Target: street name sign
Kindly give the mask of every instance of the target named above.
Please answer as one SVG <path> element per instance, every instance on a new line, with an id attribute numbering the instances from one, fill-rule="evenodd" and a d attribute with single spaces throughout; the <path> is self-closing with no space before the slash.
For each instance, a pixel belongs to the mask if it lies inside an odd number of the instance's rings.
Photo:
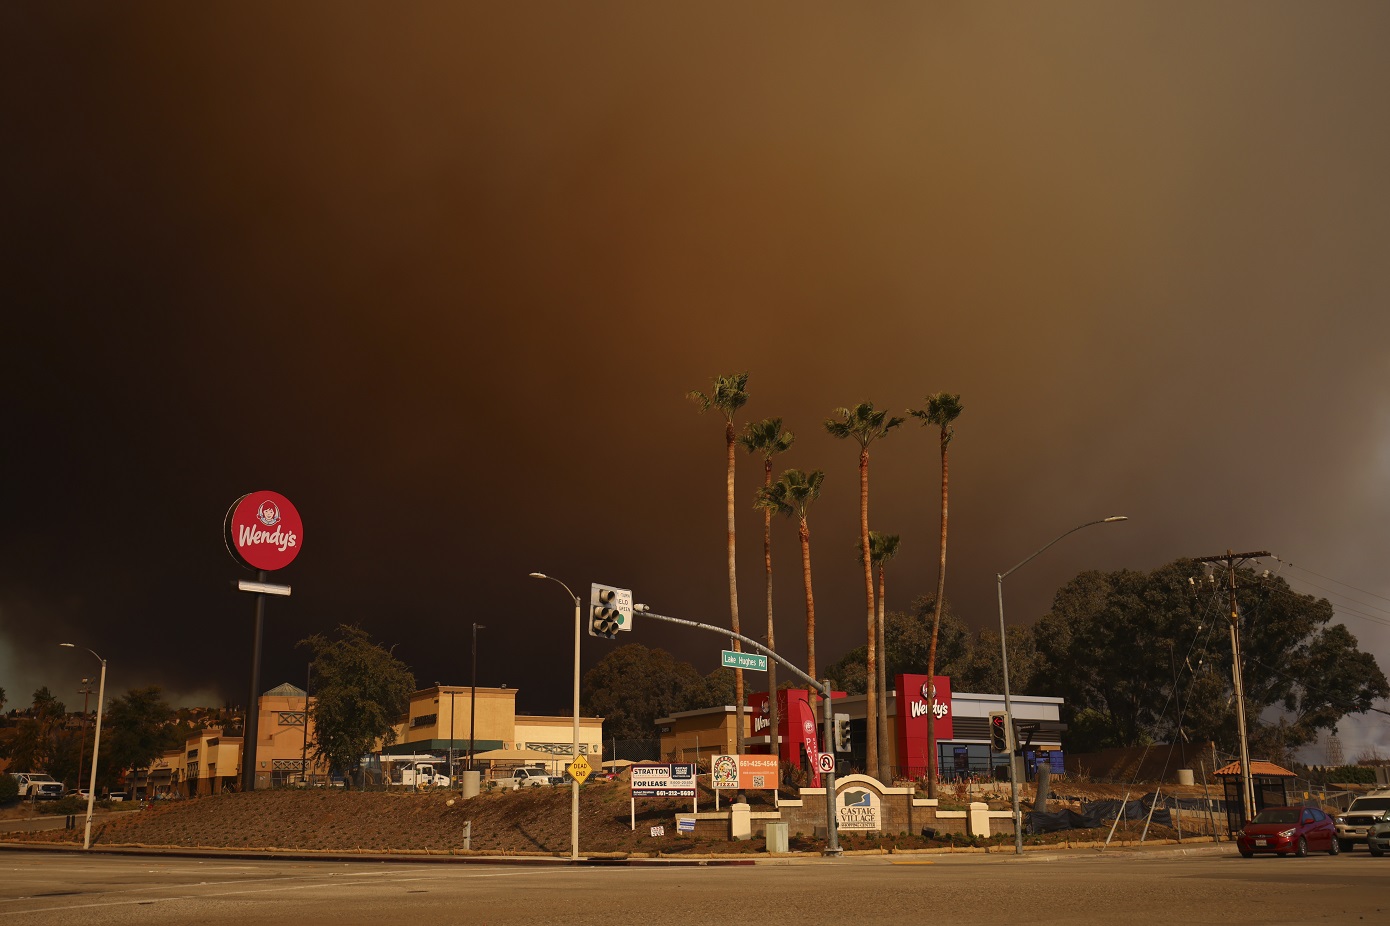
<path id="1" fill-rule="evenodd" d="M 758 671 L 767 671 L 767 657 L 759 654 L 745 653 L 726 650 L 722 650 L 721 667 Z"/>

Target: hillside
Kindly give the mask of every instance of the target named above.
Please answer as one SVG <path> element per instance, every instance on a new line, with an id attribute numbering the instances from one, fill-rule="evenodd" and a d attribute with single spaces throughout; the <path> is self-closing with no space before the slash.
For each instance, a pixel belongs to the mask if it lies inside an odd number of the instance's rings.
<path id="1" fill-rule="evenodd" d="M 154 805 L 147 809 L 102 816 L 93 832 L 97 845 L 120 845 L 381 852 L 400 851 L 449 852 L 462 849 L 465 822 L 472 821 L 472 851 L 496 854 L 568 854 L 570 846 L 570 793 L 567 787 L 485 793 L 467 801 L 447 792 L 359 792 L 334 789 L 302 791 L 285 790 L 232 793 Z M 718 838 L 677 835 L 674 814 L 691 809 L 688 800 L 638 800 L 636 830 L 630 829 L 628 786 L 624 781 L 588 783 L 581 790 L 581 852 L 586 853 L 689 853 L 762 851 L 762 839 L 739 843 Z M 842 833 L 842 843 L 850 849 L 892 845 L 904 850 L 951 845 L 950 839 L 926 839 L 920 836 L 877 837 Z M 81 840 L 81 829 L 6 835 L 7 840 L 70 842 Z M 1105 838 L 1105 832 L 1074 831 L 1027 839 L 1031 842 L 1076 842 Z M 818 840 L 792 838 L 792 851 L 819 849 Z M 1154 826 L 1148 839 L 1168 838 L 1172 832 Z M 1137 838 L 1138 834 L 1122 825 L 1116 838 Z M 713 809 L 708 793 L 701 796 L 701 810 Z M 664 827 L 664 834 L 652 836 L 652 827 Z"/>

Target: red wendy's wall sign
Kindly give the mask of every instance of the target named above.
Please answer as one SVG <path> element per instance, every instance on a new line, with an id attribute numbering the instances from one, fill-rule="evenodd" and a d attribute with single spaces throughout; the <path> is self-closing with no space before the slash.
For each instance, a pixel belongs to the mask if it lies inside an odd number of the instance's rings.
<path id="1" fill-rule="evenodd" d="M 299 513 L 286 497 L 271 491 L 248 493 L 236 500 L 228 510 L 224 522 L 224 536 L 229 553 L 242 565 L 255 570 L 273 571 L 287 567 L 295 558 L 303 545 L 303 528 Z"/>

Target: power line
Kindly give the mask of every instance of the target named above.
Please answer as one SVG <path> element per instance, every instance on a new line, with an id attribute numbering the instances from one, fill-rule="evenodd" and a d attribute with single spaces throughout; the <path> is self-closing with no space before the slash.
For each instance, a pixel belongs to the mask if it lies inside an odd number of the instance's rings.
<path id="1" fill-rule="evenodd" d="M 1343 581 L 1323 574 L 1287 561 L 1281 560 L 1276 556 L 1272 556 L 1272 558 L 1290 567 L 1319 577 L 1335 583 L 1385 601 L 1390 602 L 1390 597 L 1378 594 Z"/>

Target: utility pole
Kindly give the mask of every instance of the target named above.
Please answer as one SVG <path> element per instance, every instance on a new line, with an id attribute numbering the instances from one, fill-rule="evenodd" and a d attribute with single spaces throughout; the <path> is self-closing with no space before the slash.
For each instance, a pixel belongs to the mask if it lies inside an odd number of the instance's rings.
<path id="1" fill-rule="evenodd" d="M 1249 754 L 1243 682 L 1243 671 L 1238 609 L 1236 597 L 1237 584 L 1236 569 L 1244 560 L 1270 556 L 1268 551 L 1234 553 L 1229 550 L 1225 554 L 1198 558 L 1200 562 L 1224 564 L 1229 576 L 1229 621 L 1233 660 L 1233 682 L 1237 705 L 1242 792 L 1243 823 L 1249 823 L 1254 817 L 1254 793 Z"/>
<path id="2" fill-rule="evenodd" d="M 307 743 L 310 712 L 309 707 L 309 691 L 313 664 L 312 660 L 307 664 L 306 671 L 305 702 L 304 708 L 302 753 L 301 762 L 301 787 L 309 788 L 309 781 L 307 759 Z"/>
<path id="3" fill-rule="evenodd" d="M 76 780 L 79 790 L 82 782 L 82 774 L 85 758 L 85 731 L 89 706 L 88 697 L 93 691 L 90 687 L 91 678 L 83 678 L 81 682 L 83 687 L 77 691 L 84 695 L 84 705 L 81 722 L 79 748 L 79 767 Z"/>

